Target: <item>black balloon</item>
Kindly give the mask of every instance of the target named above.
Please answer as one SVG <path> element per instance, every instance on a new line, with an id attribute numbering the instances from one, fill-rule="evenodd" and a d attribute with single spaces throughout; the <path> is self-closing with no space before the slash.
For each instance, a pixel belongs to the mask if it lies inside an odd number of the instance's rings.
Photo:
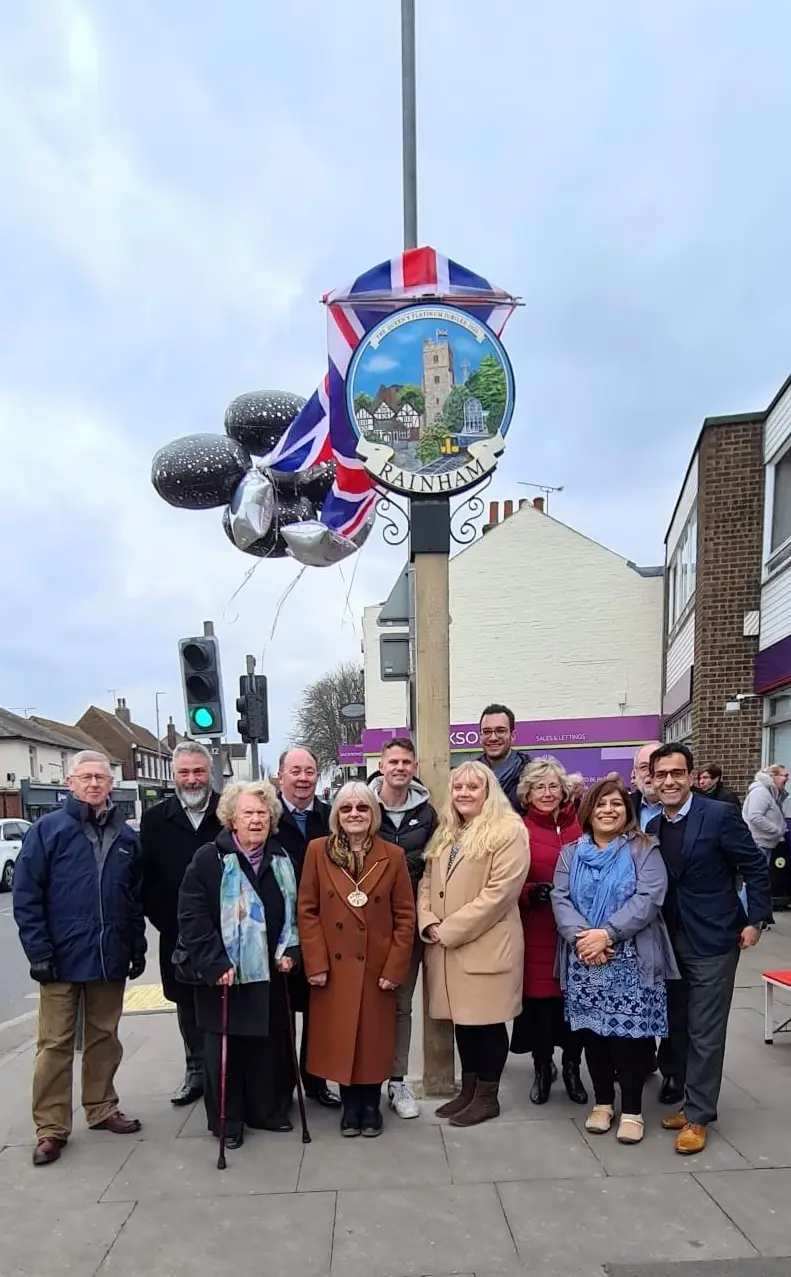
<path id="1" fill-rule="evenodd" d="M 271 451 L 307 401 L 301 396 L 287 392 L 269 391 L 257 391 L 243 394 L 234 399 L 226 410 L 224 424 L 227 435 L 241 443 L 252 455 L 262 456 Z"/>
<path id="2" fill-rule="evenodd" d="M 196 510 L 212 508 L 229 504 L 241 480 L 251 466 L 250 454 L 238 441 L 222 435 L 198 434 L 179 438 L 161 448 L 153 458 L 151 478 L 157 493 L 172 506 Z"/>
<path id="3" fill-rule="evenodd" d="M 317 506 L 321 505 L 329 492 L 335 477 L 335 465 L 333 461 L 319 463 L 304 471 L 290 473 L 274 470 L 270 472 L 277 488 L 284 492 L 306 497 Z"/>
<path id="4" fill-rule="evenodd" d="M 278 499 L 272 524 L 265 535 L 245 548 L 243 552 L 260 558 L 271 557 L 286 557 L 290 551 L 279 531 L 280 527 L 316 519 L 316 511 L 311 502 L 304 498 L 288 498 L 282 496 Z M 230 512 L 227 508 L 223 513 L 222 522 L 226 535 L 233 545 L 237 548 L 233 535 L 231 524 Z"/>

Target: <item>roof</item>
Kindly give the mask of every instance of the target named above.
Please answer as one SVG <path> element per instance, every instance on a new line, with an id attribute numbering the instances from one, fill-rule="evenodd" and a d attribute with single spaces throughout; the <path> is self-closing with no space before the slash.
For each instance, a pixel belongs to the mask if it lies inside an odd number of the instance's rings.
<path id="1" fill-rule="evenodd" d="M 107 753 L 101 743 L 80 728 L 35 715 L 31 719 L 46 730 L 50 730 L 73 742 L 72 747 L 78 750 L 92 750 Z M 121 758 L 110 755 L 110 761 L 117 764 L 121 762 Z"/>
<path id="2" fill-rule="evenodd" d="M 23 717 L 0 708 L 0 739 L 18 739 L 34 743 L 50 745 L 62 749 L 81 749 L 88 748 L 86 744 L 75 745 L 73 737 L 67 734 L 74 729 L 61 729 L 61 725 L 42 720 Z M 96 742 L 92 742 L 90 747 L 97 748 Z"/>
<path id="3" fill-rule="evenodd" d="M 130 745 L 136 746 L 152 753 L 160 753 L 169 757 L 171 752 L 167 745 L 158 742 L 156 736 L 143 726 L 133 722 L 127 723 L 113 712 L 91 705 L 79 721 L 79 725 L 90 715 L 99 718 L 106 739 L 116 741 L 124 756 Z"/>

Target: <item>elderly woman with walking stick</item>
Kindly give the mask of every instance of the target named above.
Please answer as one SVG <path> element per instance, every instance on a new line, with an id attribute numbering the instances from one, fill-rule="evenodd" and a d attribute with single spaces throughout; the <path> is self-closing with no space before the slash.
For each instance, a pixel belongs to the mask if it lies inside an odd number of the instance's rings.
<path id="1" fill-rule="evenodd" d="M 284 1133 L 293 1130 L 288 1113 L 295 1082 L 286 976 L 298 959 L 297 888 L 294 864 L 275 839 L 282 808 L 273 788 L 266 780 L 232 785 L 223 792 L 216 814 L 224 827 L 215 840 L 199 849 L 185 875 L 179 897 L 180 949 L 174 957 L 185 978 L 195 983 L 196 1019 L 205 1033 L 205 1100 L 209 1129 L 220 1137 L 222 1072 L 225 1084 L 226 1147 L 233 1149 L 242 1145 L 244 1127 Z M 220 1069 L 224 1054 L 228 1071 Z"/>

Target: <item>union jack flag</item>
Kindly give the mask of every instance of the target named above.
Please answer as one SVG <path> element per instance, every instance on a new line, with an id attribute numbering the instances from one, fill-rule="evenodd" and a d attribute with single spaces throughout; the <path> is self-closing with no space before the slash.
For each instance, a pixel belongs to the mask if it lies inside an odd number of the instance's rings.
<path id="1" fill-rule="evenodd" d="M 320 519 L 331 530 L 347 537 L 356 534 L 369 518 L 378 493 L 356 453 L 356 434 L 349 420 L 346 403 L 345 380 L 354 351 L 365 335 L 386 315 L 421 298 L 450 302 L 463 310 L 470 309 L 499 336 L 517 304 L 511 296 L 482 277 L 428 247 L 410 249 L 362 274 L 350 285 L 325 295 L 328 319 L 328 374 L 266 459 L 268 467 L 288 472 L 301 471 L 333 457 L 336 470 L 334 483 L 325 500 Z"/>

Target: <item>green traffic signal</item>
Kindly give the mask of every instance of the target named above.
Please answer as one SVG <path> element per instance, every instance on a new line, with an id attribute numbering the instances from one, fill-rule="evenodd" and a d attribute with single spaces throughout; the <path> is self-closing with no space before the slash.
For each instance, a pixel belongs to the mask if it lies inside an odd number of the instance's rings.
<path id="1" fill-rule="evenodd" d="M 205 707 L 197 707 L 191 711 L 192 720 L 196 727 L 208 731 L 215 727 L 215 716 L 209 708 Z"/>

